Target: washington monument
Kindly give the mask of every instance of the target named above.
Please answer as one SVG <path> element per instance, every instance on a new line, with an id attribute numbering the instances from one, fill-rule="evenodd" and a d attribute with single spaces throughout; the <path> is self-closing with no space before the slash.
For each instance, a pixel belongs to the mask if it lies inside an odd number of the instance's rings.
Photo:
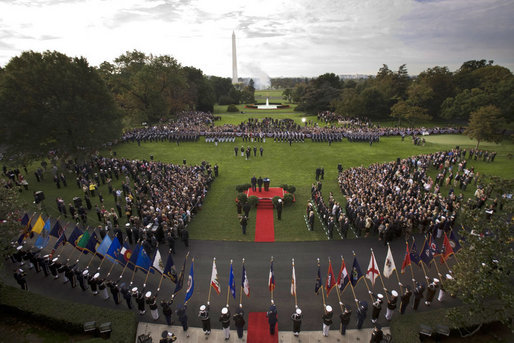
<path id="1" fill-rule="evenodd" d="M 232 82 L 233 84 L 237 84 L 238 82 L 237 63 L 236 46 L 236 40 L 234 31 L 233 30 L 232 39 Z"/>

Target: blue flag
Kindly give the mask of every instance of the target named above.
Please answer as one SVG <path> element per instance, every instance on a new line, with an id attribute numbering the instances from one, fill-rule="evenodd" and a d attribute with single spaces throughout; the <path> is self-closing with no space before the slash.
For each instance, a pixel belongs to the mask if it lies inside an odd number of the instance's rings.
<path id="1" fill-rule="evenodd" d="M 141 249 L 141 246 L 138 244 L 136 244 L 136 246 L 133 251 L 128 250 L 128 252 L 125 252 L 124 255 L 125 258 L 129 257 L 128 262 L 129 262 L 128 267 L 133 270 L 137 264 L 137 261 L 140 249 Z M 124 246 L 125 248 L 125 244 L 124 242 Z"/>
<path id="2" fill-rule="evenodd" d="M 99 243 L 98 241 L 96 232 L 94 231 L 92 235 L 90 237 L 85 247 L 85 250 L 91 252 L 91 253 L 95 253 L 97 246 Z"/>
<path id="3" fill-rule="evenodd" d="M 110 246 L 106 254 L 107 254 L 107 258 L 112 262 L 118 261 L 118 262 L 124 266 L 126 262 L 120 254 L 121 247 L 121 243 L 119 241 L 117 237 L 114 237 Z"/>
<path id="4" fill-rule="evenodd" d="M 54 246 L 53 249 L 52 254 L 61 244 L 64 245 L 67 241 L 67 239 L 65 234 L 64 231 L 60 237 L 59 237 Z"/>
<path id="5" fill-rule="evenodd" d="M 144 248 L 141 247 L 141 248 L 137 257 L 136 263 L 136 267 L 140 268 L 146 271 L 148 271 L 152 263 L 152 261 L 146 252 Z"/>
<path id="6" fill-rule="evenodd" d="M 420 257 L 416 246 L 415 241 L 413 241 L 410 251 L 410 258 L 411 262 L 413 262 L 417 265 L 419 266 L 420 261 Z"/>
<path id="7" fill-rule="evenodd" d="M 357 260 L 356 256 L 355 255 L 354 259 L 351 272 L 350 279 L 352 286 L 356 287 L 355 286 L 358 282 L 363 276 L 360 266 Z"/>
<path id="8" fill-rule="evenodd" d="M 76 226 L 69 237 L 68 238 L 68 242 L 69 242 L 74 246 L 76 246 L 76 243 L 77 239 L 84 233 Z"/>
<path id="9" fill-rule="evenodd" d="M 439 255 L 440 255 L 440 251 L 437 246 L 436 241 L 431 238 L 433 238 L 430 234 L 430 245 L 431 253 L 434 258 Z"/>
<path id="10" fill-rule="evenodd" d="M 112 241 L 109 235 L 107 233 L 106 235 L 96 250 L 96 254 L 97 254 L 103 257 L 108 252 L 110 247 L 112 243 Z"/>
<path id="11" fill-rule="evenodd" d="M 163 275 L 169 278 L 172 282 L 176 283 L 177 281 L 177 275 L 173 260 L 171 255 L 171 251 L 170 251 L 163 273 Z"/>
<path id="12" fill-rule="evenodd" d="M 22 217 L 20 222 L 21 226 L 26 226 L 29 222 L 30 219 L 27 213 L 25 213 L 23 217 Z"/>
<path id="13" fill-rule="evenodd" d="M 421 261 L 430 267 L 430 263 L 431 263 L 433 259 L 433 255 L 431 249 L 430 240 L 429 238 L 425 238 L 425 240 L 420 256 Z"/>
<path id="14" fill-rule="evenodd" d="M 184 275 L 185 267 L 187 259 L 187 255 L 186 254 L 182 268 L 180 272 L 177 280 L 175 289 L 173 293 L 174 294 L 178 293 L 183 287 Z"/>
<path id="15" fill-rule="evenodd" d="M 187 290 L 184 302 L 185 303 L 190 299 L 193 293 L 194 289 L 194 259 L 193 257 L 190 269 L 190 271 L 188 279 Z"/>
<path id="16" fill-rule="evenodd" d="M 34 244 L 35 247 L 42 249 L 48 244 L 49 240 L 50 224 L 50 220 L 48 219 L 44 226 L 42 231 L 41 233 L 36 240 L 36 242 Z"/>
<path id="17" fill-rule="evenodd" d="M 315 288 L 315 293 L 317 294 L 319 293 L 319 289 L 321 288 L 323 284 L 321 276 L 320 267 L 319 262 L 318 264 L 317 275 L 316 279 Z"/>
<path id="18" fill-rule="evenodd" d="M 453 228 L 450 232 L 449 241 L 450 239 L 450 245 L 451 245 L 454 252 L 455 253 L 461 249 L 461 245 L 460 245 L 458 236 L 457 235 L 454 231 Z"/>
<path id="19" fill-rule="evenodd" d="M 229 284 L 230 291 L 234 299 L 236 298 L 235 280 L 233 271 L 232 262 L 230 266 Z"/>
<path id="20" fill-rule="evenodd" d="M 55 225 L 54 223 L 54 226 L 50 232 L 50 235 L 54 237 L 59 238 L 64 230 L 61 225 L 59 221 L 56 221 Z"/>

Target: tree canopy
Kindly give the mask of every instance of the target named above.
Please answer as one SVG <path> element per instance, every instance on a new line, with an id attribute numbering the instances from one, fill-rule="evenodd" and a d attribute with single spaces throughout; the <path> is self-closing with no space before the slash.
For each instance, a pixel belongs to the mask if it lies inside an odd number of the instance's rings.
<path id="1" fill-rule="evenodd" d="M 505 121 L 499 109 L 493 105 L 487 105 L 489 106 L 484 106 L 471 113 L 470 119 L 467 127 L 464 133 L 470 137 L 477 140 L 477 148 L 480 142 L 485 141 L 499 143 L 503 138 L 503 133 L 505 126 Z"/>
<path id="2" fill-rule="evenodd" d="M 2 72 L 0 79 L 0 94 L 1 142 L 5 149 L 5 156 L 18 162 L 32 159 L 46 154 L 53 149 L 64 154 L 75 155 L 101 147 L 106 142 L 119 136 L 121 128 L 119 114 L 112 96 L 98 72 L 83 58 L 71 58 L 59 52 L 47 51 L 43 53 L 29 51 L 11 59 Z"/>

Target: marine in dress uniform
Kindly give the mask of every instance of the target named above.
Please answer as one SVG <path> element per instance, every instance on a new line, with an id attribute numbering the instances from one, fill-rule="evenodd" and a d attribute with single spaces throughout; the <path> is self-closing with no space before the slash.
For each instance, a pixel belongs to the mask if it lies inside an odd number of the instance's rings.
<path id="1" fill-rule="evenodd" d="M 148 291 L 145 296 L 146 302 L 148 305 L 150 309 L 151 315 L 154 321 L 158 320 L 159 318 L 158 303 L 157 305 L 156 295 L 153 295 L 151 291 Z"/>
<path id="2" fill-rule="evenodd" d="M 369 292 L 370 294 L 375 297 L 376 300 L 373 302 L 372 307 L 373 305 L 372 314 L 372 323 L 376 323 L 380 313 L 383 300 L 383 296 L 382 294 L 378 294 L 375 296 L 370 290 Z"/>
<path id="3" fill-rule="evenodd" d="M 438 287 L 439 281 L 437 278 L 434 278 L 430 284 L 428 285 L 427 290 L 425 301 L 425 305 L 428 306 L 430 306 L 431 302 L 432 302 L 435 295 Z"/>
<path id="4" fill-rule="evenodd" d="M 414 300 L 413 309 L 416 310 L 417 310 L 418 307 L 420 302 L 423 297 L 423 295 L 425 288 L 423 284 L 418 282 L 416 282 L 416 287 L 413 292 L 414 296 Z"/>
<path id="5" fill-rule="evenodd" d="M 221 322 L 222 328 L 224 335 L 225 340 L 228 340 L 230 337 L 230 312 L 228 308 L 227 307 L 223 307 L 221 311 L 221 314 L 219 320 Z"/>
<path id="6" fill-rule="evenodd" d="M 333 321 L 332 322 L 333 313 L 332 308 L 330 305 L 326 305 L 322 317 L 323 324 L 323 328 L 322 330 L 323 336 L 328 337 L 328 334 L 330 329 L 330 325 L 331 325 Z"/>
<path id="7" fill-rule="evenodd" d="M 291 316 L 291 318 L 293 322 L 293 334 L 298 337 L 301 329 L 301 325 L 303 317 L 301 309 L 297 307 L 295 311 Z"/>
<path id="8" fill-rule="evenodd" d="M 401 296 L 400 311 L 401 314 L 404 314 L 407 307 L 410 301 L 411 295 L 412 297 L 412 293 L 410 290 L 408 286 L 405 286 L 404 294 Z"/>
<path id="9" fill-rule="evenodd" d="M 379 343 L 382 341 L 383 337 L 383 331 L 381 330 L 381 326 L 378 324 L 376 324 L 371 336 L 370 341 L 370 343 Z"/>
<path id="10" fill-rule="evenodd" d="M 200 308 L 198 315 L 202 323 L 202 328 L 205 335 L 209 335 L 211 332 L 211 326 L 209 313 L 209 309 L 210 307 L 208 302 L 207 305 L 201 305 Z"/>
<path id="11" fill-rule="evenodd" d="M 283 202 L 282 199 L 278 199 L 277 206 L 277 219 L 280 220 L 281 220 L 281 215 L 283 206 Z"/>
<path id="12" fill-rule="evenodd" d="M 395 309 L 397 308 L 398 295 L 397 291 L 393 290 L 391 292 L 391 298 L 388 300 L 387 305 L 385 318 L 389 321 L 391 320 Z"/>

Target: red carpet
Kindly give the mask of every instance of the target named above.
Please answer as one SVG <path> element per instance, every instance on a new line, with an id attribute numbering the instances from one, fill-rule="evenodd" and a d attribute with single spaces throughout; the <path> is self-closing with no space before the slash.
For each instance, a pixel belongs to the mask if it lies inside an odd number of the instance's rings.
<path id="1" fill-rule="evenodd" d="M 256 213 L 255 242 L 274 242 L 274 212 L 273 205 L 270 199 L 260 199 L 258 204 Z"/>
<path id="2" fill-rule="evenodd" d="M 276 196 L 283 198 L 283 196 L 285 192 L 282 188 L 278 187 L 270 187 L 268 191 L 264 191 L 264 187 L 260 193 L 258 190 L 254 191 L 250 188 L 248 189 L 247 194 L 248 197 L 254 195 L 258 197 L 260 199 L 264 198 L 271 199 Z"/>
<path id="3" fill-rule="evenodd" d="M 250 312 L 248 316 L 247 337 L 247 343 L 278 343 L 278 328 L 275 329 L 275 335 L 270 335 L 269 331 L 269 327 L 268 320 L 266 316 L 266 312 Z"/>

